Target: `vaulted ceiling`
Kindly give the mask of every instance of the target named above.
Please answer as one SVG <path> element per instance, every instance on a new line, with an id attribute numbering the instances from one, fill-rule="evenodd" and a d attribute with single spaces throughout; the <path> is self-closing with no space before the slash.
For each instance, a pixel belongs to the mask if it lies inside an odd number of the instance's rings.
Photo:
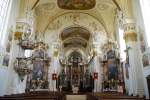
<path id="1" fill-rule="evenodd" d="M 27 5 L 28 9 L 29 9 L 35 12 L 36 23 L 35 26 L 35 32 L 39 34 L 45 34 L 46 32 L 50 33 L 50 31 L 55 30 L 59 30 L 60 34 L 60 38 L 63 42 L 63 46 L 66 47 L 71 47 L 69 46 L 76 47 L 74 46 L 86 48 L 88 44 L 90 36 L 91 37 L 92 36 L 94 41 L 97 40 L 100 42 L 98 43 L 105 44 L 103 43 L 102 43 L 104 39 L 102 36 L 103 35 L 110 39 L 115 40 L 116 28 L 116 16 L 117 10 L 125 9 L 123 8 L 126 7 L 122 4 L 124 4 L 126 0 L 22 0 L 21 2 Z M 99 33 L 103 34 L 99 37 L 97 34 L 99 34 Z M 65 23 L 67 25 L 63 27 L 62 27 Z M 84 26 L 87 28 L 82 28 L 82 26 Z M 74 26 L 70 25 L 71 22 Z M 94 20 L 91 23 L 90 20 Z M 93 27 L 88 29 L 87 27 Z M 96 35 L 95 37 L 91 35 Z"/>
<path id="2" fill-rule="evenodd" d="M 116 9 L 120 9 L 118 10 L 122 9 L 120 8 L 121 4 L 118 4 L 118 1 L 114 0 L 28 0 L 28 7 L 33 10 L 35 10 L 36 16 L 37 21 L 36 30 L 38 33 L 43 33 L 47 30 L 49 23 L 56 19 L 55 18 L 64 14 L 68 12 L 75 12 L 86 13 L 92 16 L 100 22 L 102 23 L 106 30 L 109 35 L 107 36 L 112 37 L 115 32 L 115 23 Z M 69 4 L 67 5 L 65 5 L 61 3 L 65 3 L 65 2 Z M 71 5 L 71 3 L 76 3 L 76 5 Z M 94 1 L 93 2 L 93 3 L 90 2 Z M 70 7 L 69 5 L 70 2 Z M 85 5 L 84 3 L 85 1 Z M 61 7 L 62 6 L 64 7 Z"/>
<path id="3" fill-rule="evenodd" d="M 61 39 L 64 40 L 68 39 L 69 38 L 80 38 L 84 39 L 88 41 L 90 37 L 90 32 L 87 30 L 81 27 L 69 27 L 71 28 L 64 29 L 64 30 L 61 34 Z"/>

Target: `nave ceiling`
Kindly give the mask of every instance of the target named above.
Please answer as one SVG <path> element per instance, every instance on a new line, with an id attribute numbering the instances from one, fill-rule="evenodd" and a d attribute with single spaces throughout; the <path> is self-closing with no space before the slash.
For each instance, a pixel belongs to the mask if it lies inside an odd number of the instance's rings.
<path id="1" fill-rule="evenodd" d="M 47 29 L 48 25 L 51 23 L 58 17 L 68 13 L 77 13 L 75 12 L 85 13 L 91 16 L 99 21 L 105 28 L 105 29 L 109 35 L 107 36 L 112 37 L 115 32 L 115 26 L 116 9 L 120 9 L 121 8 L 117 8 L 118 4 L 114 3 L 114 1 L 119 2 L 115 0 L 84 0 L 87 1 L 95 1 L 95 4 L 93 8 L 86 10 L 73 10 L 63 9 L 58 6 L 59 3 L 55 0 L 26 0 L 28 4 L 28 8 L 32 10 L 35 10 L 36 15 L 36 23 L 37 21 L 36 27 L 36 31 L 39 33 L 44 33 Z M 85 1 L 83 0 L 69 0 L 72 1 Z M 64 1 L 62 0 L 57 0 L 59 1 Z M 66 1 L 70 1 L 68 0 L 63 0 Z"/>
<path id="2" fill-rule="evenodd" d="M 125 2 L 118 0 L 25 0 L 27 1 L 22 1 L 22 3 L 27 4 L 28 9 L 35 12 L 35 15 L 34 15 L 36 23 L 35 26 L 35 32 L 41 36 L 43 36 L 49 40 L 48 37 L 51 33 L 52 38 L 51 39 L 52 42 L 56 42 L 61 41 L 64 46 L 64 47 L 72 45 L 73 46 L 78 45 L 76 46 L 80 45 L 83 47 L 87 47 L 88 43 L 93 42 L 93 43 L 98 41 L 99 45 L 104 45 L 107 41 L 108 39 L 115 40 L 116 40 L 116 16 L 117 10 L 119 10 L 123 9 L 124 5 L 121 5 Z M 70 37 L 67 42 L 60 38 L 60 34 L 61 35 L 63 30 L 70 27 L 83 27 L 89 31 L 90 37 L 91 39 L 84 41 L 82 39 L 88 35 L 86 34 L 85 33 L 82 37 L 80 34 L 81 39 L 76 38 L 71 40 L 70 41 Z M 23 15 L 23 7 L 20 11 L 20 16 Z M 68 5 L 65 5 L 65 1 L 67 3 L 68 1 Z M 93 5 L 89 3 L 93 1 Z M 76 2 L 76 5 L 72 4 Z M 52 36 L 51 32 L 52 33 L 54 34 Z"/>

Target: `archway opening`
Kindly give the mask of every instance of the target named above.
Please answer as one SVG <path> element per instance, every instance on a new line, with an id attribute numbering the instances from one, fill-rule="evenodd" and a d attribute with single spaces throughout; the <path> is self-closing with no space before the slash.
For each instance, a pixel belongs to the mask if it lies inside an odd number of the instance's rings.
<path id="1" fill-rule="evenodd" d="M 64 53 L 65 58 L 64 61 L 65 63 L 62 64 L 62 69 L 60 75 L 59 74 L 58 85 L 60 87 L 62 87 L 62 90 L 67 91 L 72 91 L 75 89 L 73 88 L 78 88 L 78 90 L 84 92 L 82 91 L 90 92 L 92 91 L 94 84 L 94 82 L 92 78 L 92 74 L 89 71 L 87 65 L 87 57 L 84 56 L 88 54 L 85 52 L 89 52 L 89 44 L 91 36 L 91 33 L 86 29 L 82 27 L 71 27 L 64 29 L 60 35 L 60 36 L 62 43 L 64 51 L 67 51 L 67 53 Z M 80 52 L 81 50 L 82 52 L 82 53 Z"/>

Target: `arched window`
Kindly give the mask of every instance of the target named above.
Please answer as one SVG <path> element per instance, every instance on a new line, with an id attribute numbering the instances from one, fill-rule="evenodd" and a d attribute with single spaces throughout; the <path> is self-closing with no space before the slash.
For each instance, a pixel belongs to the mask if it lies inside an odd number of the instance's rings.
<path id="1" fill-rule="evenodd" d="M 140 0 L 140 1 L 142 12 L 144 22 L 146 35 L 147 39 L 148 46 L 150 47 L 150 27 L 149 29 L 150 25 L 150 12 L 149 14 L 150 6 L 150 0 Z"/>
<path id="2" fill-rule="evenodd" d="M 0 41 L 2 39 L 3 35 L 3 31 L 5 24 L 7 12 L 9 3 L 10 0 L 0 0 Z"/>

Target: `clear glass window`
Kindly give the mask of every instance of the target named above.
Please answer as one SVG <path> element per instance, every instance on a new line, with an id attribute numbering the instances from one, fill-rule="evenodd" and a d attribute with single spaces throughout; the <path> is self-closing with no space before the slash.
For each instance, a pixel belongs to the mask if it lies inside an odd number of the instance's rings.
<path id="1" fill-rule="evenodd" d="M 3 33 L 2 35 L 4 27 L 6 18 L 7 11 L 9 3 L 10 0 L 0 0 L 0 38 L 1 40 Z"/>
<path id="2" fill-rule="evenodd" d="M 150 23 L 150 12 L 149 14 L 150 6 L 150 0 L 140 0 L 140 1 L 142 12 L 144 23 L 145 29 L 147 40 L 148 45 L 150 48 L 150 27 L 149 29 Z"/>

